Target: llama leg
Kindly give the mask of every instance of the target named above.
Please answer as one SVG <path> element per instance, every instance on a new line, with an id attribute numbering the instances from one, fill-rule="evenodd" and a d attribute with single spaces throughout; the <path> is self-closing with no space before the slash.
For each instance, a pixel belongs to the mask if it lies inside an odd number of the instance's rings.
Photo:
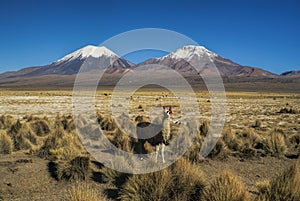
<path id="1" fill-rule="evenodd" d="M 158 159 L 159 147 L 160 145 L 157 145 L 156 148 L 156 163 Z"/>
<path id="2" fill-rule="evenodd" d="M 164 154 L 164 152 L 165 144 L 160 145 L 162 146 L 161 151 L 163 163 L 165 163 Z"/>

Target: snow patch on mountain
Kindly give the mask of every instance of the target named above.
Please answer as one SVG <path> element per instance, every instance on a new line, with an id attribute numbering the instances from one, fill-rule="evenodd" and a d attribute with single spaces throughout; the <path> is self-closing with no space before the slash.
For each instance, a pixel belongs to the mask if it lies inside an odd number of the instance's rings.
<path id="1" fill-rule="evenodd" d="M 71 53 L 56 61 L 55 63 L 61 63 L 65 61 L 69 61 L 77 59 L 82 59 L 90 57 L 99 58 L 103 56 L 108 57 L 119 57 L 115 53 L 103 46 L 95 46 L 89 45 Z"/>
<path id="2" fill-rule="evenodd" d="M 176 50 L 177 51 L 172 52 L 169 54 L 161 58 L 163 59 L 167 58 L 176 59 L 184 59 L 187 61 L 189 61 L 196 56 L 199 57 L 207 56 L 211 59 L 213 59 L 218 56 L 218 55 L 206 49 L 205 47 L 201 46 L 188 45 Z"/>

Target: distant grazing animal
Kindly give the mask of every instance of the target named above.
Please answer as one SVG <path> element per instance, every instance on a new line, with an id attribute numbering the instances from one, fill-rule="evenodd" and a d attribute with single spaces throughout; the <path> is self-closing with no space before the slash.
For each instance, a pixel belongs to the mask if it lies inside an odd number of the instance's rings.
<path id="1" fill-rule="evenodd" d="M 157 161 L 159 152 L 159 148 L 161 151 L 163 163 L 165 163 L 164 152 L 165 145 L 169 145 L 171 127 L 170 129 L 170 116 L 172 113 L 172 109 L 173 108 L 169 107 L 168 108 L 164 106 L 163 109 L 163 114 L 162 123 L 160 124 L 153 124 L 149 122 L 141 122 L 137 124 L 137 129 L 136 129 L 138 140 L 138 148 L 139 148 L 138 152 L 142 154 L 146 154 L 145 153 L 144 145 L 146 141 L 150 143 L 151 145 L 156 147 L 156 163 Z"/>

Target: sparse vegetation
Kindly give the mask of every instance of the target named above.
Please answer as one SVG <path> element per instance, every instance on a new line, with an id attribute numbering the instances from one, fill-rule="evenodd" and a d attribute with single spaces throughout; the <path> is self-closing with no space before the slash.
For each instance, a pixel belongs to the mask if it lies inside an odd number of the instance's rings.
<path id="1" fill-rule="evenodd" d="M 104 201 L 108 200 L 106 196 L 98 190 L 94 188 L 90 185 L 86 184 L 77 184 L 79 185 L 72 186 L 68 191 L 65 199 L 67 200 L 65 201 Z"/>
<path id="2" fill-rule="evenodd" d="M 12 116 L 2 115 L 0 117 L 0 129 L 7 129 L 11 127 L 14 123 L 14 118 Z"/>
<path id="3" fill-rule="evenodd" d="M 278 176 L 271 180 L 263 183 L 258 183 L 257 187 L 259 191 L 259 196 L 257 197 L 257 201 L 295 201 L 300 200 L 300 175 L 298 163 L 296 163 L 289 168 L 288 168 Z"/>
<path id="4" fill-rule="evenodd" d="M 57 179 L 59 180 L 74 181 L 81 180 L 85 180 L 87 177 L 88 172 L 89 168 L 89 157 L 79 156 L 69 161 L 59 161 L 57 164 Z"/>
<path id="5" fill-rule="evenodd" d="M 266 144 L 266 152 L 272 156 L 283 156 L 286 152 L 287 148 L 283 134 L 282 134 L 278 132 L 272 132 L 269 138 L 267 139 Z"/>
<path id="6" fill-rule="evenodd" d="M 262 124 L 261 120 L 259 119 L 257 119 L 254 124 L 253 127 L 256 128 L 260 128 Z"/>
<path id="7" fill-rule="evenodd" d="M 199 159 L 199 153 L 209 129 L 210 104 L 206 102 L 207 98 L 206 94 L 200 94 L 198 102 L 201 106 L 201 114 L 207 121 L 195 120 L 198 129 L 194 131 L 184 128 L 189 127 L 181 118 L 185 117 L 179 105 L 174 107 L 173 120 L 183 122 L 180 126 L 171 122 L 173 139 L 168 146 L 175 146 L 180 152 L 186 146 L 185 141 L 193 132 L 197 135 L 188 142 L 193 141 L 191 146 L 181 159 L 165 170 L 144 175 L 132 175 L 116 171 L 98 164 L 93 163 L 95 159 L 89 162 L 89 157 L 77 135 L 72 117 L 65 109 L 52 107 L 46 117 L 32 109 L 34 114 L 16 111 L 16 114 L 4 111 L 0 117 L 0 153 L 3 154 L 0 161 L 0 171 L 5 173 L 1 181 L 5 188 L 1 188 L 0 200 L 12 200 L 7 188 L 16 192 L 17 182 L 11 182 L 8 177 L 18 177 L 25 168 L 29 180 L 33 179 L 31 170 L 44 173 L 46 180 L 51 176 L 59 181 L 51 180 L 48 187 L 52 190 L 58 187 L 63 192 L 67 192 L 62 199 L 67 200 L 108 200 L 102 191 L 112 200 L 146 200 L 244 200 L 299 200 L 299 181 L 298 170 L 290 168 L 277 176 L 279 171 L 286 165 L 294 162 L 299 158 L 300 148 L 299 95 L 276 95 L 276 101 L 273 100 L 274 95 L 262 94 L 257 95 L 242 93 L 229 93 L 229 115 L 221 135 L 212 151 L 206 159 Z M 79 118 L 75 125 L 84 129 L 92 140 L 99 141 L 106 136 L 116 147 L 129 152 L 135 152 L 136 139 L 128 136 L 126 128 L 134 126 L 139 122 L 161 122 L 160 117 L 150 116 L 152 107 L 164 105 L 171 105 L 173 100 L 166 97 L 155 100 L 158 96 L 156 92 L 143 92 L 130 100 L 130 111 L 127 118 L 128 122 L 118 120 L 118 125 L 107 109 L 106 103 L 101 102 L 97 116 L 97 124 L 89 125 L 90 118 Z M 130 159 L 115 159 L 119 162 L 111 161 L 114 169 L 127 168 L 129 172 L 134 164 Z M 230 176 L 218 175 L 224 169 L 229 169 L 237 173 L 233 176 L 230 172 Z M 144 147 L 147 153 L 151 153 L 156 150 L 151 144 L 145 143 Z M 27 198 L 29 190 L 20 188 L 20 195 Z M 37 177 L 29 186 L 41 183 Z M 257 183 L 258 193 L 253 190 L 252 186 Z M 146 101 L 145 96 L 153 97 L 153 101 Z M 259 104 L 253 104 L 253 100 L 259 98 Z M 6 148 L 2 148 L 3 142 L 8 142 Z M 248 199 L 247 191 L 251 191 L 251 198 Z M 102 96 L 103 100 L 107 101 L 109 96 Z M 178 130 L 182 130 L 183 135 L 178 135 Z M 98 135 L 100 129 L 105 136 Z M 97 143 L 87 142 L 96 147 Z M 38 191 L 35 199 L 40 199 Z M 207 145 L 212 145 L 212 141 L 208 141 Z M 109 152 L 105 152 L 106 156 L 111 156 Z M 48 170 L 44 167 L 49 163 Z M 174 154 L 166 150 L 169 155 Z M 245 188 L 241 181 L 245 181 Z M 61 92 L 48 92 L 57 94 Z M 223 192 L 228 192 L 223 197 Z"/>
<path id="8" fill-rule="evenodd" d="M 5 131 L 0 131 L 0 154 L 11 154 L 11 153 L 13 149 L 13 144 L 11 138 L 7 135 Z"/>
<path id="9" fill-rule="evenodd" d="M 209 186 L 205 191 L 203 200 L 208 201 L 245 201 L 249 200 L 249 196 L 247 191 L 246 191 L 244 186 L 242 182 L 235 176 L 232 173 L 225 171 L 212 181 L 212 182 Z"/>
<path id="10" fill-rule="evenodd" d="M 124 186 L 123 190 L 122 188 L 120 199 L 125 201 L 130 200 L 147 200 L 151 201 L 162 200 L 200 200 L 203 194 L 204 189 L 206 184 L 204 177 L 200 169 L 197 165 L 193 164 L 188 161 L 184 159 L 180 159 L 174 164 L 168 168 L 152 173 L 140 175 L 133 175 Z"/>

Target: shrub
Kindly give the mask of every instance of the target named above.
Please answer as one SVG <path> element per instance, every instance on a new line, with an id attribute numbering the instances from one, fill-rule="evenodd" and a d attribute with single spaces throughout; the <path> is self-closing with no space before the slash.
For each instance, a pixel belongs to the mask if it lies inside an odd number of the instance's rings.
<path id="1" fill-rule="evenodd" d="M 106 201 L 107 199 L 107 197 L 103 194 L 99 192 L 87 184 L 78 184 L 80 185 L 72 186 L 68 191 L 66 197 L 66 201 Z"/>
<path id="2" fill-rule="evenodd" d="M 235 176 L 231 173 L 225 171 L 212 181 L 211 185 L 205 190 L 204 196 L 204 200 L 207 201 L 245 201 L 249 200 L 249 196 L 244 186 L 240 180 Z"/>
<path id="3" fill-rule="evenodd" d="M 5 131 L 0 131 L 0 154 L 11 154 L 13 148 L 13 144 L 11 138 L 9 137 Z"/>
<path id="4" fill-rule="evenodd" d="M 58 161 L 57 166 L 57 179 L 60 180 L 72 181 L 81 180 L 85 180 L 87 176 L 89 168 L 89 157 L 81 156 L 77 156 L 79 157 L 76 157 L 70 161 Z"/>
<path id="5" fill-rule="evenodd" d="M 297 163 L 296 163 L 284 171 L 278 176 L 273 179 L 267 184 L 262 188 L 258 185 L 259 195 L 257 198 L 258 201 L 296 201 L 300 200 L 300 178 L 299 167 Z"/>
<path id="6" fill-rule="evenodd" d="M 147 174 L 139 175 L 133 175 L 124 186 L 121 192 L 120 198 L 125 201 L 130 200 L 146 200 L 150 201 L 165 200 L 200 200 L 205 186 L 205 181 L 202 173 L 200 169 L 195 165 L 184 159 L 180 159 L 174 164 L 168 168 L 160 171 Z"/>
<path id="7" fill-rule="evenodd" d="M 287 148 L 283 134 L 276 132 L 272 132 L 269 138 L 267 139 L 266 144 L 266 150 L 267 154 L 268 154 L 272 156 L 281 156 L 285 154 L 287 149 Z"/>

